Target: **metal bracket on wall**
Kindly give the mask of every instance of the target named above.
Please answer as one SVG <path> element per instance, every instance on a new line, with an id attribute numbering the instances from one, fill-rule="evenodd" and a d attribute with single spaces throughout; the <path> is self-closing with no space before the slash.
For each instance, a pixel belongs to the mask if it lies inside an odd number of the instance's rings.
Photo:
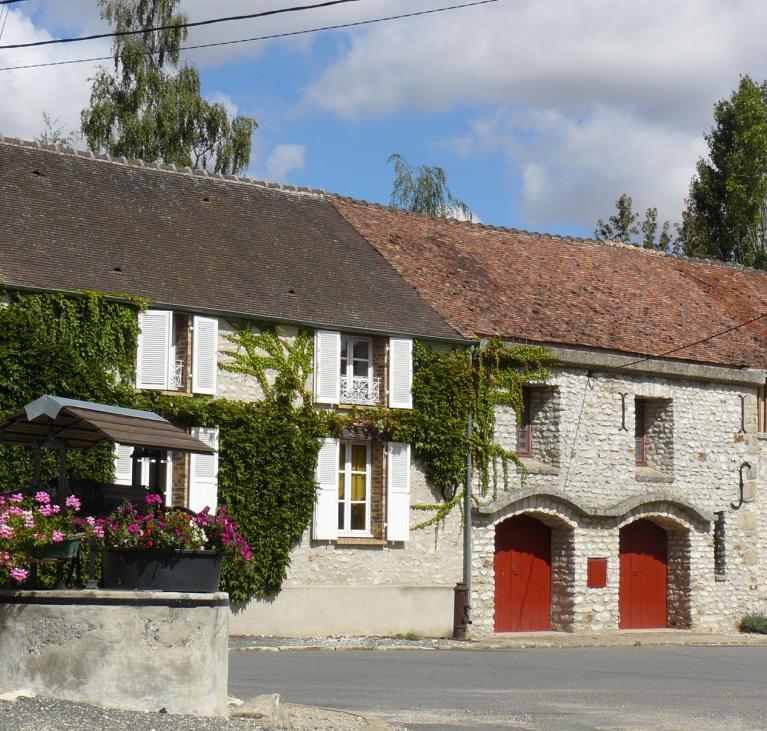
<path id="1" fill-rule="evenodd" d="M 719 511 L 715 513 L 716 518 L 714 524 L 714 557 L 715 581 L 726 581 L 726 542 L 725 511 Z"/>
<path id="2" fill-rule="evenodd" d="M 741 401 L 741 424 L 740 429 L 738 433 L 746 433 L 745 422 L 745 402 L 746 396 L 739 393 L 739 397 Z"/>
<path id="3" fill-rule="evenodd" d="M 739 468 L 739 500 L 737 504 L 733 503 L 730 504 L 733 510 L 737 510 L 746 502 L 744 498 L 744 479 L 743 472 L 744 468 L 751 469 L 751 465 L 747 462 L 743 462 Z"/>
<path id="4" fill-rule="evenodd" d="M 628 431 L 626 424 L 626 397 L 630 394 L 626 393 L 620 393 L 622 404 L 622 423 L 619 431 Z"/>

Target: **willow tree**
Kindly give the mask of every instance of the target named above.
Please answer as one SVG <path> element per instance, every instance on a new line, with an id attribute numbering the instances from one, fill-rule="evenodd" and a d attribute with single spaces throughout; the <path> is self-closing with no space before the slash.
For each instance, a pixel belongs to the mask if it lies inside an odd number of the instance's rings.
<path id="1" fill-rule="evenodd" d="M 443 168 L 423 165 L 414 168 L 402 154 L 394 153 L 387 160 L 394 165 L 395 175 L 391 197 L 391 205 L 412 212 L 444 218 L 450 217 L 465 219 L 471 221 L 473 217 L 469 207 L 463 202 L 453 196 L 448 185 L 446 174 Z"/>
<path id="2" fill-rule="evenodd" d="M 242 172 L 249 165 L 252 134 L 258 125 L 254 119 L 244 116 L 231 117 L 221 104 L 209 102 L 202 97 L 199 72 L 189 64 L 179 65 L 181 47 L 187 36 L 186 16 L 177 9 L 180 0 L 99 0 L 101 16 L 119 33 L 140 29 L 138 34 L 116 35 L 113 46 L 114 68 L 112 74 L 102 66 L 92 80 L 90 106 L 81 112 L 82 132 L 91 150 L 153 162 L 161 162 L 227 174 Z"/>

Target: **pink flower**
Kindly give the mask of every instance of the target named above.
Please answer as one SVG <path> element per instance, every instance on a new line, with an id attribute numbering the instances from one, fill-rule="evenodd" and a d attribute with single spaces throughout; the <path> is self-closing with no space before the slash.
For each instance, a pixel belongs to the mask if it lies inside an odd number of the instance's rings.
<path id="1" fill-rule="evenodd" d="M 50 503 L 50 497 L 47 492 L 42 491 L 38 491 L 35 495 L 35 500 L 37 503 L 45 505 Z"/>
<path id="2" fill-rule="evenodd" d="M 62 542 L 64 539 L 64 535 L 60 530 L 59 532 L 58 530 L 53 532 L 52 537 L 53 542 L 58 543 Z"/>
<path id="3" fill-rule="evenodd" d="M 74 495 L 69 495 L 66 500 L 66 506 L 71 508 L 75 511 L 79 511 L 81 507 L 81 503 L 79 499 Z"/>
<path id="4" fill-rule="evenodd" d="M 9 572 L 10 576 L 16 581 L 22 582 L 28 578 L 29 573 L 27 570 L 18 568 L 12 568 Z"/>
<path id="5" fill-rule="evenodd" d="M 23 502 L 23 494 L 21 493 L 15 493 L 10 495 L 9 500 L 14 503 L 19 503 Z"/>
<path id="6" fill-rule="evenodd" d="M 161 495 L 155 493 L 146 495 L 146 503 L 149 505 L 155 504 L 158 505 L 162 505 L 164 501 Z"/>
<path id="7" fill-rule="evenodd" d="M 53 509 L 54 505 L 46 504 L 39 508 L 39 514 L 45 517 L 49 517 L 54 514 Z"/>
<path id="8" fill-rule="evenodd" d="M 53 515 L 54 514 L 59 514 L 61 509 L 59 505 L 52 505 L 51 507 Z"/>
<path id="9" fill-rule="evenodd" d="M 93 529 L 93 535 L 98 538 L 103 539 L 105 535 L 103 526 L 100 526 L 96 525 Z"/>
<path id="10" fill-rule="evenodd" d="M 91 526 L 94 526 L 96 522 L 96 519 L 92 516 L 88 516 L 86 519 L 87 524 Z"/>
<path id="11" fill-rule="evenodd" d="M 134 523 L 128 526 L 128 530 L 131 534 L 135 534 L 139 529 L 139 528 L 138 524 Z"/>
<path id="12" fill-rule="evenodd" d="M 8 539 L 12 538 L 14 533 L 13 528 L 5 524 L 0 524 L 0 538 Z"/>

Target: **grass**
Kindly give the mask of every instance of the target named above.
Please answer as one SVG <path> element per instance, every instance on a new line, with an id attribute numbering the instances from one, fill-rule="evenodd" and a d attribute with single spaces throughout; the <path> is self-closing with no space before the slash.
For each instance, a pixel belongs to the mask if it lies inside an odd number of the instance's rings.
<path id="1" fill-rule="evenodd" d="M 419 641 L 423 639 L 423 636 L 416 632 L 399 633 L 394 635 L 394 639 L 400 640 Z"/>
<path id="2" fill-rule="evenodd" d="M 746 633 L 752 633 L 767 634 L 767 615 L 760 613 L 755 613 L 744 616 L 739 625 L 740 631 Z"/>

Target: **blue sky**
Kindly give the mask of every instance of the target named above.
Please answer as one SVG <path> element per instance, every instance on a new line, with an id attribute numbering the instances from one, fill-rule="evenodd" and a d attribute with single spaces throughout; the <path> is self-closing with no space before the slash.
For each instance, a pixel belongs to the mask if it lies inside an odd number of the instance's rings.
<path id="1" fill-rule="evenodd" d="M 755 0 L 676 0 L 673 4 L 656 0 L 503 0 L 480 7 L 292 39 L 198 51 L 186 56 L 200 67 L 205 95 L 258 120 L 250 175 L 321 188 L 373 201 L 388 202 L 393 174 L 385 159 L 396 150 L 413 162 L 444 166 L 454 194 L 466 202 L 482 222 L 568 234 L 590 235 L 598 217 L 609 215 L 615 199 L 624 191 L 633 196 L 637 207 L 658 206 L 661 217 L 677 220 L 696 160 L 706 152 L 702 135 L 711 125 L 711 106 L 735 87 L 742 72 L 763 80 L 767 75 L 763 43 L 767 6 Z M 0 73 L 0 113 L 0 133 L 32 138 L 40 133 L 43 109 L 72 129 L 87 98 L 94 64 Z M 195 29 L 188 43 L 203 43 L 439 7 L 441 0 L 363 0 L 334 8 Z M 2 43 L 20 42 L 102 29 L 96 0 L 27 0 L 12 6 Z M 108 40 L 82 44 L 0 52 L 0 66 L 108 54 Z M 191 20 L 296 5 L 296 1 L 182 0 L 181 6 Z"/>

